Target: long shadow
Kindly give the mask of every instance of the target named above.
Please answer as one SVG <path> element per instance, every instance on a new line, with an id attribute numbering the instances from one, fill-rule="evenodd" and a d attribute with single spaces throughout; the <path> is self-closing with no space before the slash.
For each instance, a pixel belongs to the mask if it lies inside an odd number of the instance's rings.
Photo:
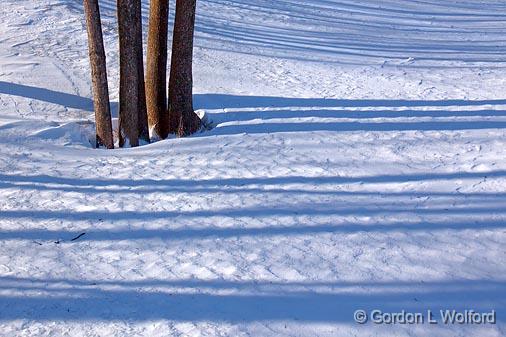
<path id="1" fill-rule="evenodd" d="M 149 240 L 177 241 L 181 240 L 224 239 L 244 237 L 253 237 L 269 239 L 275 239 L 275 237 L 283 237 L 309 235 L 330 234 L 377 233 L 400 232 L 429 232 L 451 230 L 455 231 L 472 230 L 483 230 L 506 229 L 506 221 L 485 219 L 480 221 L 473 220 L 465 221 L 425 221 L 413 223 L 387 222 L 376 221 L 372 224 L 333 224 L 313 225 L 273 226 L 257 228 L 220 228 L 216 227 L 198 228 L 150 229 L 131 229 L 105 230 L 95 229 L 78 231 L 58 230 L 13 230 L 0 232 L 0 240 L 34 240 L 52 244 L 56 242 L 61 243 L 75 243 L 91 241 L 116 241 Z M 74 241 L 82 232 L 86 234 Z M 61 219 L 56 214 L 53 219 Z M 104 219 L 97 219 L 98 223 Z M 80 218 L 70 217 L 76 220 Z M 170 219 L 166 220 L 170 223 Z"/>
<path id="2" fill-rule="evenodd" d="M 328 290 L 311 289 L 322 286 L 322 282 L 308 282 L 303 284 L 304 289 L 297 289 L 301 284 L 288 282 L 271 285 L 265 282 L 256 283 L 209 281 L 203 283 L 184 280 L 154 284 L 122 282 L 111 283 L 98 281 L 85 285 L 68 280 L 0 278 L 0 287 L 3 291 L 0 296 L 0 322 L 18 319 L 39 320 L 82 321 L 96 320 L 105 321 L 119 320 L 140 321 L 163 319 L 174 321 L 185 321 L 246 322 L 283 320 L 305 322 L 353 323 L 353 312 L 358 309 L 370 310 L 379 309 L 389 313 L 403 311 L 418 312 L 430 309 L 437 313 L 442 309 L 466 310 L 470 308 L 482 311 L 496 310 L 498 321 L 504 322 L 506 283 L 492 280 L 467 280 L 424 282 L 351 283 L 329 282 L 323 284 Z M 212 291 L 218 289 L 233 289 L 228 294 L 219 294 Z M 44 294 L 30 297 L 25 291 L 35 290 Z M 265 291 L 264 287 L 272 287 L 278 291 Z M 152 288 L 160 285 L 167 288 Z M 113 285 L 113 289 L 103 287 Z M 208 288 L 203 292 L 200 287 Z M 194 287 L 194 291 L 187 290 Z"/>
<path id="3" fill-rule="evenodd" d="M 141 179 L 137 180 L 125 179 L 94 179 L 61 177 L 45 175 L 36 175 L 28 176 L 0 174 L 0 183 L 43 184 L 53 184 L 66 185 L 70 187 L 96 188 L 100 187 L 104 188 L 111 187 L 160 187 L 175 188 L 179 187 L 191 189 L 197 187 L 246 187 L 250 185 L 258 185 L 267 186 L 293 184 L 304 184 L 317 185 L 363 183 L 399 183 L 462 179 L 501 178 L 506 177 L 506 171 L 500 170 L 495 171 L 479 172 L 463 172 L 404 174 L 394 174 L 363 176 L 291 176 L 269 177 L 247 178 L 227 178 L 191 180 L 175 179 L 170 180 L 164 179 L 159 180 L 153 179 Z M 108 191 L 104 189 L 101 191 Z"/>
<path id="4" fill-rule="evenodd" d="M 332 188 L 336 185 L 349 184 L 364 184 L 399 183 L 450 180 L 461 180 L 495 178 L 506 178 L 506 171 L 498 170 L 485 172 L 455 172 L 360 176 L 294 176 L 239 178 L 197 179 L 188 180 L 182 179 L 141 179 L 137 180 L 129 179 L 95 179 L 77 178 L 43 175 L 20 175 L 0 174 L 0 189 L 19 189 L 47 191 L 53 190 L 58 191 L 84 193 L 126 193 L 145 194 L 165 192 L 172 193 L 255 193 L 284 194 L 329 195 L 338 196 L 358 196 L 421 197 L 426 196 L 458 198 L 503 199 L 506 194 L 497 192 L 474 192 L 468 193 L 458 192 L 414 191 L 407 192 L 357 191 L 349 191 Z M 314 186 L 324 187 L 315 190 Z"/>
<path id="5" fill-rule="evenodd" d="M 506 122 L 488 121 L 476 121 L 462 122 L 453 121 L 449 122 L 386 122 L 376 123 L 354 122 L 324 123 L 268 123 L 240 125 L 230 125 L 217 127 L 207 134 L 197 136 L 218 135 L 255 134 L 295 132 L 316 132 L 320 131 L 333 132 L 347 132 L 358 131 L 379 132 L 402 131 L 448 131 L 471 130 L 494 129 L 502 129 L 506 128 Z"/>
<path id="6" fill-rule="evenodd" d="M 258 185 L 299 184 L 332 184 L 355 183 L 378 183 L 409 182 L 433 180 L 469 179 L 482 178 L 497 178 L 506 177 L 506 171 L 498 170 L 497 171 L 477 172 L 455 172 L 443 173 L 411 174 L 360 176 L 353 177 L 339 176 L 318 176 L 314 177 L 302 176 L 265 177 L 253 178 L 234 178 L 191 180 L 166 180 L 144 179 L 139 180 L 121 179 L 91 179 L 56 177 L 45 175 L 29 176 L 7 175 L 0 175 L 0 180 L 19 182 L 37 183 L 60 184 L 78 186 L 99 186 L 103 187 L 112 186 L 160 186 L 175 187 L 180 186 L 184 187 L 199 186 L 235 186 Z"/>
<path id="7" fill-rule="evenodd" d="M 13 95 L 42 101 L 70 108 L 73 108 L 88 111 L 93 111 L 93 102 L 91 99 L 67 93 L 59 92 L 52 90 L 19 84 L 0 81 L 0 94 Z"/>
<path id="8" fill-rule="evenodd" d="M 445 221 L 428 221 L 404 223 L 383 221 L 366 224 L 357 223 L 280 226 L 269 226 L 258 228 L 175 228 L 131 230 L 124 229 L 110 230 L 91 229 L 79 240 L 140 240 L 149 239 L 176 240 L 221 237 L 262 236 L 266 237 L 328 233 L 341 233 L 442 230 L 493 229 L 504 228 L 505 223 L 499 220 L 489 219 L 462 221 L 460 217 L 469 215 L 504 215 L 506 202 L 505 193 L 471 193 L 405 192 L 395 193 L 335 191 L 330 190 L 325 193 L 332 196 L 354 196 L 377 197 L 372 204 L 360 202 L 350 203 L 336 202 L 298 204 L 293 207 L 274 206 L 186 211 L 122 211 L 114 212 L 102 211 L 74 212 L 43 210 L 3 210 L 0 214 L 0 219 L 69 220 L 76 222 L 85 221 L 122 221 L 134 219 L 149 222 L 153 220 L 175 221 L 182 222 L 193 219 L 205 219 L 214 217 L 247 218 L 318 216 L 378 216 L 406 214 L 421 216 L 432 216 L 459 217 Z M 197 180 L 155 180 L 75 179 L 43 175 L 35 176 L 0 175 L 0 188 L 60 189 L 67 192 L 96 193 L 152 193 L 156 192 L 205 193 L 245 192 L 274 193 L 269 186 L 275 186 L 275 193 L 310 193 L 299 186 L 293 191 L 289 188 L 282 188 L 286 184 L 294 184 L 318 186 L 353 183 L 379 183 L 477 179 L 506 177 L 506 171 L 459 172 L 406 175 L 385 175 L 354 177 L 306 177 L 300 176 L 284 177 L 236 178 Z M 0 231 L 0 240 L 14 239 L 64 241 L 75 237 L 81 232 L 41 230 Z M 391 198 L 425 196 L 448 198 L 459 203 L 433 200 L 433 206 L 422 208 Z M 265 187 L 259 190 L 258 185 Z"/>
<path id="9" fill-rule="evenodd" d="M 112 184 L 108 187 L 95 186 L 91 185 L 87 187 L 79 185 L 53 184 L 44 185 L 39 183 L 21 184 L 10 182 L 0 180 L 0 189 L 36 190 L 37 191 L 55 191 L 98 194 L 105 193 L 140 194 L 167 193 L 200 194 L 224 194 L 228 193 L 241 194 L 251 194 L 255 193 L 268 194 L 299 195 L 309 195 L 343 197 L 368 197 L 372 198 L 377 197 L 399 197 L 418 198 L 430 196 L 434 198 L 451 198 L 454 200 L 469 200 L 473 199 L 486 200 L 506 200 L 506 193 L 494 192 L 456 192 L 420 191 L 406 192 L 358 191 L 352 191 L 315 189 L 307 188 L 272 188 L 250 187 L 253 185 L 245 184 L 241 186 L 213 185 L 208 187 L 194 186 L 173 186 L 161 184 L 160 186 L 151 185 L 130 187 L 126 186 L 120 187 Z"/>
<path id="10" fill-rule="evenodd" d="M 489 4 L 485 7 L 437 1 L 420 1 L 404 6 L 400 0 L 397 4 L 353 4 L 349 2 L 311 0 L 303 3 L 295 0 L 276 1 L 220 0 L 204 0 L 198 2 L 195 43 L 197 47 L 221 51 L 317 62 L 328 62 L 359 65 L 377 65 L 386 60 L 398 61 L 414 57 L 417 62 L 410 64 L 398 64 L 393 66 L 418 67 L 418 61 L 430 61 L 429 65 L 423 64 L 419 67 L 436 68 L 461 67 L 485 67 L 503 68 L 505 61 L 505 28 L 498 23 L 504 22 L 504 5 Z M 115 0 L 100 0 L 101 10 L 109 29 L 115 29 L 116 4 Z M 142 0 L 143 23 L 147 28 L 149 0 Z M 79 1 L 72 5 L 82 13 Z M 173 22 L 173 12 L 171 8 L 169 22 Z M 272 20 L 278 17 L 287 18 L 282 20 Z"/>
<path id="11" fill-rule="evenodd" d="M 369 287 L 378 289 L 403 291 L 414 286 L 422 288 L 426 285 L 458 289 L 464 287 L 471 289 L 485 285 L 495 288 L 506 286 L 503 280 L 481 280 L 465 279 L 450 281 L 431 281 L 427 283 L 425 280 L 415 281 L 343 281 L 302 281 L 248 280 L 202 279 L 191 278 L 187 279 L 155 279 L 123 280 L 93 279 L 40 278 L 34 277 L 0 276 L 0 290 L 14 285 L 20 289 L 43 289 L 48 290 L 60 287 L 116 286 L 121 288 L 134 287 L 156 287 L 165 288 L 172 287 L 210 289 L 222 290 L 227 289 L 234 289 L 241 290 L 256 289 L 264 291 L 271 289 L 293 289 L 303 287 L 310 289 L 320 289 L 324 287 L 331 289 L 341 289 L 355 287 Z"/>
<path id="12" fill-rule="evenodd" d="M 211 116 L 213 122 L 222 121 L 250 121 L 256 119 L 263 119 L 268 121 L 270 119 L 295 118 L 307 118 L 311 117 L 322 118 L 345 118 L 356 119 L 389 118 L 412 118 L 431 117 L 435 118 L 448 117 L 480 117 L 484 118 L 497 117 L 506 117 L 506 110 L 461 110 L 457 111 L 441 110 L 364 110 L 359 111 L 353 110 L 301 110 L 297 109 L 287 110 L 269 110 L 262 109 L 262 111 L 257 111 L 237 112 L 233 111 L 221 112 L 213 112 Z"/>
<path id="13" fill-rule="evenodd" d="M 249 96 L 211 93 L 209 94 L 194 94 L 194 101 L 196 108 L 212 109 L 235 108 L 280 108 L 295 107 L 300 108 L 319 107 L 321 108 L 368 107 L 444 107 L 457 106 L 462 107 L 466 107 L 488 105 L 506 105 L 506 99 L 476 100 L 461 100 L 457 99 L 439 100 L 401 100 L 395 99 L 391 100 L 387 99 L 358 99 L 354 100 L 344 99 L 310 98 L 297 98 L 266 96 Z"/>
<path id="14" fill-rule="evenodd" d="M 445 131 L 506 128 L 506 122 L 485 120 L 479 121 L 439 121 L 387 122 L 369 123 L 365 122 L 311 123 L 306 122 L 292 123 L 268 122 L 273 118 L 295 118 L 306 117 L 335 118 L 352 118 L 359 119 L 384 117 L 388 118 L 407 117 L 504 117 L 506 112 L 501 110 L 433 111 L 419 111 L 415 110 L 395 111 L 382 110 L 378 111 L 313 110 L 300 111 L 300 108 L 359 108 L 444 107 L 468 107 L 488 105 L 506 105 L 506 100 L 440 100 L 436 101 L 382 100 L 348 100 L 249 96 L 240 96 L 220 94 L 197 94 L 194 98 L 196 107 L 206 109 L 263 108 L 298 108 L 293 110 L 214 113 L 210 115 L 219 122 L 244 121 L 254 119 L 263 119 L 264 123 L 256 124 L 219 126 L 210 132 L 206 132 L 196 136 L 267 133 L 278 132 L 343 131 Z M 93 111 L 93 103 L 90 99 L 71 94 L 40 88 L 0 81 L 0 93 L 20 96 L 87 111 Z M 117 103 L 111 102 L 112 115 L 117 115 Z"/>
<path id="15" fill-rule="evenodd" d="M 92 211 L 82 212 L 70 211 L 24 210 L 1 210 L 0 219 L 71 220 L 75 221 L 92 220 L 117 221 L 124 220 L 142 220 L 146 221 L 178 218 L 188 219 L 218 217 L 237 218 L 254 218 L 259 219 L 269 217 L 312 216 L 372 216 L 388 214 L 433 215 L 445 215 L 449 216 L 462 215 L 506 215 L 505 204 L 503 200 L 501 204 L 488 206 L 486 202 L 456 207 L 443 206 L 426 208 L 402 207 L 388 203 L 373 207 L 364 205 L 342 206 L 334 204 L 298 204 L 283 208 L 260 207 L 232 208 L 209 210 L 179 211 L 119 211 L 115 212 L 105 211 Z"/>
<path id="16" fill-rule="evenodd" d="M 505 99 L 487 100 L 353 100 L 247 96 L 238 96 L 219 94 L 195 94 L 195 105 L 200 108 L 213 111 L 208 114 L 215 129 L 195 136 L 200 137 L 215 135 L 254 134 L 270 133 L 326 131 L 338 132 L 359 131 L 448 131 L 494 129 L 502 129 L 506 127 L 506 122 L 501 119 L 506 115 L 506 110 L 490 109 L 491 105 L 506 105 Z M 341 122 L 337 121 L 306 120 L 307 118 L 344 118 L 349 119 Z M 364 108 L 364 110 L 346 111 L 347 108 Z M 234 111 L 234 109 L 252 109 L 249 111 Z M 487 106 L 479 110 L 469 108 Z M 254 121 L 257 123 L 238 123 L 245 121 Z M 436 119 L 445 117 L 451 120 Z M 297 120 L 293 118 L 306 118 L 303 120 Z M 422 110 L 413 108 L 426 108 Z M 470 117 L 467 121 L 464 117 Z"/>
<path id="17" fill-rule="evenodd" d="M 505 59 L 496 53 L 504 47 L 504 42 L 497 34 L 504 31 L 503 27 L 494 29 L 494 24 L 502 19 L 503 15 L 478 8 L 458 8 L 435 1 L 428 7 L 420 2 L 407 8 L 400 5 L 380 6 L 351 4 L 342 2 L 312 1 L 303 4 L 293 1 L 274 2 L 258 1 L 234 1 L 208 0 L 212 5 L 225 8 L 234 7 L 236 11 L 243 14 L 245 19 L 240 20 L 226 19 L 217 14 L 210 13 L 197 19 L 197 43 L 210 48 L 219 44 L 224 49 L 279 57 L 354 64 L 367 64 L 378 60 L 407 58 L 407 54 L 419 60 L 435 61 L 494 62 L 501 63 Z M 255 19 L 256 15 L 267 17 L 278 15 L 287 15 L 291 24 Z M 481 31 L 486 39 L 476 39 L 468 34 L 471 27 L 476 31 Z M 466 33 L 470 40 L 463 41 L 460 37 Z"/>

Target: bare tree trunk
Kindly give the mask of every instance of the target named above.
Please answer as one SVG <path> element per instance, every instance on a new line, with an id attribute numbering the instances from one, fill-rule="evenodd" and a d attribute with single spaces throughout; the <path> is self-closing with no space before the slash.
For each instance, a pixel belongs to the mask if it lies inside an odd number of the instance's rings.
<path id="1" fill-rule="evenodd" d="M 121 147 L 128 145 L 134 147 L 139 146 L 139 139 L 149 142 L 149 133 L 148 135 L 144 85 L 143 72 L 143 68 L 141 0 L 117 0 L 119 32 L 120 58 L 120 93 L 119 116 L 119 138 Z"/>
<path id="2" fill-rule="evenodd" d="M 139 23 L 137 26 L 136 44 L 138 53 L 138 58 L 139 66 L 138 64 L 139 78 L 139 100 L 138 121 L 138 125 L 139 135 L 140 139 L 147 143 L 151 142 L 150 141 L 147 112 L 144 73 L 143 45 L 142 13 L 141 12 L 141 1 L 139 0 L 137 10 L 137 14 L 139 19 Z"/>
<path id="3" fill-rule="evenodd" d="M 195 113 L 193 109 L 192 90 L 193 82 L 192 73 L 193 44 L 196 4 L 196 0 L 177 0 L 173 40 L 170 78 L 169 85 L 169 132 L 176 133 L 181 137 L 189 135 L 198 131 L 201 126 L 201 122 L 199 118 Z"/>
<path id="4" fill-rule="evenodd" d="M 106 62 L 101 23 L 98 0 L 84 0 L 84 8 L 85 12 L 88 37 L 90 63 L 91 67 L 93 92 L 94 94 L 94 103 L 96 130 L 96 147 L 104 146 L 109 149 L 113 149 L 114 147 L 108 86 L 107 79 Z"/>
<path id="5" fill-rule="evenodd" d="M 147 106 L 149 127 L 153 129 L 157 136 L 164 139 L 168 136 L 167 86 L 166 78 L 167 74 L 168 15 L 169 5 L 169 0 L 151 0 L 150 7 L 149 30 L 148 38 L 147 61 L 146 86 Z"/>

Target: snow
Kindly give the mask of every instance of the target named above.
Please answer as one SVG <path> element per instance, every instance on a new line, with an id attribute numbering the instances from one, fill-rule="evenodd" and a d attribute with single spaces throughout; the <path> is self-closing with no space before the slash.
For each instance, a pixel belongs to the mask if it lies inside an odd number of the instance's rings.
<path id="1" fill-rule="evenodd" d="M 505 336 L 506 290 L 506 185 L 505 12 L 504 1 L 296 0 L 199 0 L 195 55 L 195 106 L 214 128 L 185 139 L 173 138 L 137 148 L 109 150 L 91 148 L 93 111 L 82 3 L 76 0 L 4 0 L 0 8 L 0 336 L 476 336 Z M 358 325 L 352 319 L 356 309 L 421 312 L 444 309 L 497 311 L 496 325 Z M 118 63 L 114 0 L 101 0 L 112 105 L 117 117 Z M 142 2 L 146 20 L 149 3 Z"/>

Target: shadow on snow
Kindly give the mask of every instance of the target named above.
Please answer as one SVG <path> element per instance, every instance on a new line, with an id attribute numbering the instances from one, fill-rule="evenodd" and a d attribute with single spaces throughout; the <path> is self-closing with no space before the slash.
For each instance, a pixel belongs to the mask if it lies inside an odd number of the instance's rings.
<path id="1" fill-rule="evenodd" d="M 297 322 L 344 323 L 353 324 L 353 312 L 358 309 L 372 310 L 380 309 L 386 312 L 397 312 L 402 310 L 417 312 L 433 309 L 437 316 L 440 309 L 490 311 L 505 312 L 506 282 L 487 280 L 361 282 L 285 282 L 205 280 L 150 280 L 128 281 L 48 279 L 5 277 L 0 277 L 0 289 L 4 291 L 0 297 L 0 321 L 19 319 L 38 320 L 83 321 L 108 321 L 115 320 L 144 321 L 162 319 L 174 321 L 213 321 L 234 323 L 243 322 L 287 320 Z M 5 295 L 6 290 L 12 291 L 13 295 Z M 505 318 L 498 314 L 499 321 Z"/>

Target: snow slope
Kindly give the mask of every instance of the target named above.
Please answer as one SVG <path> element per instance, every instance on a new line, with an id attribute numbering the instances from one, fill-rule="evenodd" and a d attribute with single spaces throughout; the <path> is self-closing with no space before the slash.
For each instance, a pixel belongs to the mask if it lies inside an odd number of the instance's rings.
<path id="1" fill-rule="evenodd" d="M 195 106 L 208 112 L 216 128 L 186 139 L 171 139 L 135 149 L 97 150 L 90 148 L 93 115 L 86 41 L 80 0 L 4 0 L 0 6 L 0 259 L 0 336 L 505 336 L 506 294 L 506 121 L 504 88 L 506 79 L 506 5 L 503 1 L 395 0 L 282 0 L 199 0 L 195 57 Z M 388 311 L 442 309 L 497 311 L 497 325 L 358 325 L 352 320 L 355 309 Z M 101 0 L 113 111 L 117 111 L 118 83 L 115 0 Z"/>

